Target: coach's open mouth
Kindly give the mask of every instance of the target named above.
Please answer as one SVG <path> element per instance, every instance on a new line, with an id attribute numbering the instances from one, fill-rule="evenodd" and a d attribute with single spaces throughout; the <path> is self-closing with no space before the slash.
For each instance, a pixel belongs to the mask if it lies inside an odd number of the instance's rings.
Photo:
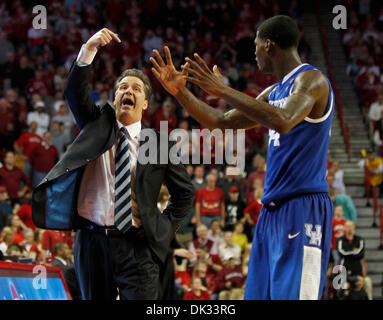
<path id="1" fill-rule="evenodd" d="M 121 102 L 123 103 L 121 103 L 122 107 L 131 108 L 135 107 L 134 106 L 134 102 L 133 98 L 126 96 L 124 97 L 123 98 Z"/>

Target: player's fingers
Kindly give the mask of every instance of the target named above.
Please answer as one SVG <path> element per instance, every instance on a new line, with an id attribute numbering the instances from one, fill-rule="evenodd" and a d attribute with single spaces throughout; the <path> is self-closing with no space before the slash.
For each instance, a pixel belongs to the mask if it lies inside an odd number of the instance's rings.
<path id="1" fill-rule="evenodd" d="M 158 62 L 161 67 L 165 67 L 165 65 L 164 61 L 158 51 L 159 50 L 154 49 L 153 51 L 156 57 Z"/>
<path id="2" fill-rule="evenodd" d="M 187 66 L 187 72 L 193 75 L 197 78 L 201 77 L 200 76 L 200 73 L 194 69 L 190 67 L 190 64 L 188 68 Z M 180 67 L 183 69 L 184 72 L 185 68 L 184 66 L 183 66 Z"/>
<path id="3" fill-rule="evenodd" d="M 182 72 L 181 71 L 182 75 L 187 75 L 189 73 L 190 69 L 189 66 L 190 68 L 190 63 L 188 62 L 186 63 L 185 64 L 181 66 Z"/>
<path id="4" fill-rule="evenodd" d="M 197 61 L 199 64 L 205 71 L 210 72 L 210 70 L 205 61 L 196 53 L 194 53 L 194 56 Z"/>
<path id="5" fill-rule="evenodd" d="M 150 60 L 158 72 L 160 72 L 161 68 L 157 62 L 155 58 L 151 57 Z"/>
<path id="6" fill-rule="evenodd" d="M 167 45 L 166 47 L 165 45 L 164 50 L 167 64 L 169 65 L 173 65 L 172 56 L 171 58 L 170 50 Z"/>
<path id="7" fill-rule="evenodd" d="M 190 64 L 193 69 L 201 74 L 205 73 L 204 71 L 198 63 L 193 60 L 192 60 L 188 57 L 187 56 L 185 60 L 190 63 Z M 191 70 L 191 68 L 188 69 Z"/>
<path id="8" fill-rule="evenodd" d="M 201 86 L 201 81 L 200 81 L 197 79 L 193 77 L 187 76 L 183 76 L 183 77 L 185 80 L 195 84 L 198 86 Z"/>
<path id="9" fill-rule="evenodd" d="M 214 64 L 213 71 L 218 77 L 223 78 L 223 77 L 218 68 L 216 64 L 215 66 Z"/>
<path id="10" fill-rule="evenodd" d="M 159 81 L 160 79 L 160 73 L 154 68 L 150 69 L 152 70 L 152 72 Z"/>

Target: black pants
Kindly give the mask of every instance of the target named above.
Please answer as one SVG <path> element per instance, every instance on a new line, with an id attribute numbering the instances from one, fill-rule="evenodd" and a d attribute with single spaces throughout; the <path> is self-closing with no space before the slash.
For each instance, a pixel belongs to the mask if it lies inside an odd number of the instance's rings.
<path id="1" fill-rule="evenodd" d="M 106 236 L 105 234 L 86 229 L 77 230 L 74 251 L 76 272 L 83 300 L 115 300 L 117 296 L 117 287 L 119 291 L 120 300 L 134 300 L 155 299 L 159 299 L 159 265 L 157 260 L 149 248 L 146 238 L 138 235 L 135 229 L 126 235 L 120 236 Z"/>

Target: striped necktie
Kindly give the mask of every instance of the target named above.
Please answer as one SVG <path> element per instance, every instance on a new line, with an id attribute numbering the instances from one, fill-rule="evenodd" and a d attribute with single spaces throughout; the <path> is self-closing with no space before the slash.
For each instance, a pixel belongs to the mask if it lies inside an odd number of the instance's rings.
<path id="1" fill-rule="evenodd" d="M 124 233 L 132 226 L 132 208 L 131 185 L 131 179 L 130 166 L 129 151 L 128 140 L 126 136 L 127 131 L 123 126 L 120 130 L 120 140 L 116 149 L 115 170 L 115 207 L 114 218 L 117 229 Z"/>

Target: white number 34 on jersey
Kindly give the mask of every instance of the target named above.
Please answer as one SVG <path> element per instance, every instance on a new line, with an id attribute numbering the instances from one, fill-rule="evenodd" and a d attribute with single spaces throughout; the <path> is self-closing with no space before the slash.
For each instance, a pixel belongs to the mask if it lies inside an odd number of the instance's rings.
<path id="1" fill-rule="evenodd" d="M 279 142 L 280 135 L 277 131 L 270 129 L 269 130 L 269 140 L 268 144 L 270 145 L 271 141 L 274 140 L 273 146 L 275 147 L 280 146 L 280 140 Z"/>

